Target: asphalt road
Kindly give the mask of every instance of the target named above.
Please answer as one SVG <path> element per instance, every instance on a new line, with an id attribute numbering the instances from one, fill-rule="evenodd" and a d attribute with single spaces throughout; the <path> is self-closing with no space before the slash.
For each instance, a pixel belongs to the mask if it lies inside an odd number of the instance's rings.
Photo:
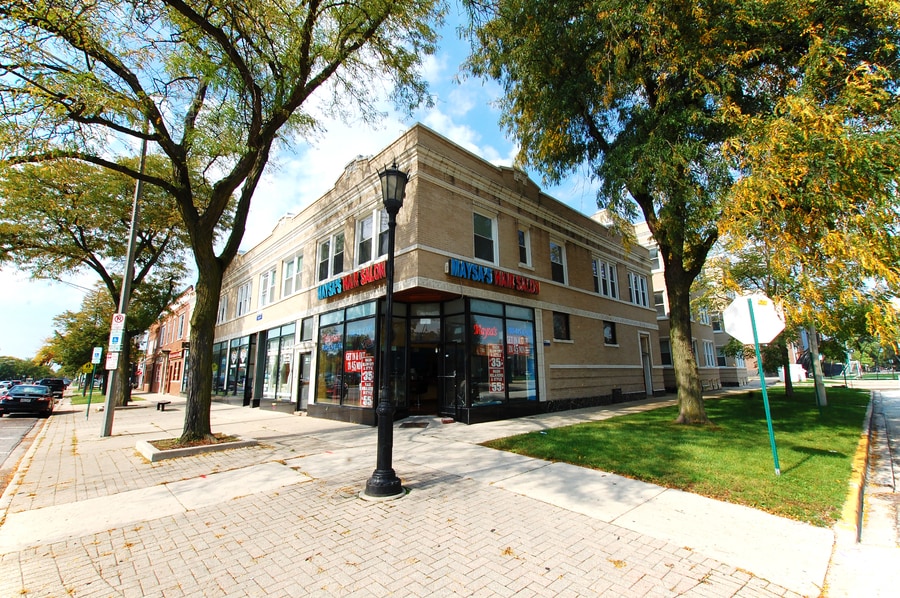
<path id="1" fill-rule="evenodd" d="M 0 494 L 4 491 L 9 480 L 10 475 L 15 472 L 16 466 L 23 452 L 15 449 L 28 448 L 21 445 L 22 440 L 34 427 L 38 421 L 38 417 L 28 417 L 19 415 L 0 417 Z"/>

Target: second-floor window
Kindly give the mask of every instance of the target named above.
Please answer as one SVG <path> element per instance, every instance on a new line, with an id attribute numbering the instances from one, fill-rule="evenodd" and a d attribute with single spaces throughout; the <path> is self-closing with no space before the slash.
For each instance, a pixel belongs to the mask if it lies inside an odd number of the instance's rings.
<path id="1" fill-rule="evenodd" d="M 517 231 L 518 237 L 519 259 L 519 264 L 531 266 L 530 236 L 529 231 L 525 229 L 520 229 Z"/>
<path id="2" fill-rule="evenodd" d="M 563 245 L 550 241 L 551 276 L 553 281 L 565 284 L 566 282 L 565 251 Z"/>
<path id="3" fill-rule="evenodd" d="M 495 220 L 478 213 L 473 213 L 474 235 L 474 254 L 476 258 L 490 262 L 495 262 Z"/>
<path id="4" fill-rule="evenodd" d="M 709 313 L 707 308 L 702 307 L 698 309 L 698 319 L 701 324 L 708 325 L 711 323 Z"/>
<path id="5" fill-rule="evenodd" d="M 185 315 L 183 314 L 179 314 L 178 321 L 178 326 L 177 339 L 181 339 L 184 337 L 184 333 Z"/>
<path id="6" fill-rule="evenodd" d="M 666 310 L 664 293 L 660 292 L 654 292 L 654 302 L 658 317 L 659 316 L 664 317 L 667 315 Z"/>
<path id="7" fill-rule="evenodd" d="M 618 298 L 618 289 L 617 272 L 615 264 L 601 260 L 594 259 L 592 263 L 594 282 L 594 291 L 600 294 L 612 298 Z"/>
<path id="8" fill-rule="evenodd" d="M 318 262 L 318 280 L 322 281 L 343 272 L 344 250 L 344 233 L 340 232 L 319 243 Z"/>
<path id="9" fill-rule="evenodd" d="M 300 290 L 302 283 L 303 255 L 298 254 L 288 259 L 283 261 L 282 268 L 283 273 L 282 288 L 282 297 L 286 297 Z"/>
<path id="10" fill-rule="evenodd" d="M 273 268 L 260 275 L 260 286 L 259 307 L 261 308 L 273 302 L 275 298 L 276 280 L 276 269 Z"/>
<path id="11" fill-rule="evenodd" d="M 629 281 L 630 299 L 632 303 L 644 307 L 649 307 L 647 278 L 645 276 L 631 272 L 628 273 Z"/>
<path id="12" fill-rule="evenodd" d="M 651 265 L 651 269 L 654 271 L 662 269 L 662 260 L 659 251 L 658 247 L 654 246 L 649 248 L 650 257 Z"/>
<path id="13" fill-rule="evenodd" d="M 222 323 L 226 321 L 227 316 L 228 300 L 228 296 L 221 296 L 219 302 L 216 323 Z"/>
<path id="14" fill-rule="evenodd" d="M 356 264 L 361 265 L 387 254 L 388 246 L 388 215 L 385 209 L 381 209 L 357 221 L 356 234 Z"/>
<path id="15" fill-rule="evenodd" d="M 706 365 L 708 367 L 714 367 L 717 365 L 714 342 L 709 341 L 704 341 L 704 353 Z"/>
<path id="16" fill-rule="evenodd" d="M 238 317 L 245 315 L 250 311 L 252 287 L 252 282 L 248 281 L 238 288 L 235 316 Z"/>

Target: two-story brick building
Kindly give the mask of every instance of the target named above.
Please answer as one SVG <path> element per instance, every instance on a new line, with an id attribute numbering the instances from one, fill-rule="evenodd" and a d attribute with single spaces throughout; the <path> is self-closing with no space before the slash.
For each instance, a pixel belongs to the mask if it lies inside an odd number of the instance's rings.
<path id="1" fill-rule="evenodd" d="M 147 331 L 144 359 L 140 367 L 140 384 L 142 389 L 148 392 L 177 395 L 185 391 L 186 379 L 185 371 L 191 315 L 195 302 L 195 292 L 192 285 L 181 293 L 169 307 Z"/>
<path id="2" fill-rule="evenodd" d="M 652 301 L 649 252 L 643 246 L 627 245 L 606 227 L 545 194 L 523 172 L 493 165 L 418 124 L 377 155 L 352 161 L 330 191 L 297 214 L 283 217 L 266 240 L 236 258 L 225 276 L 214 345 L 214 393 L 253 406 L 263 400 L 290 404 L 315 416 L 374 424 L 383 348 L 387 216 L 383 208 L 378 172 L 394 163 L 409 176 L 405 201 L 397 220 L 391 387 L 399 418 L 412 414 L 443 415 L 468 423 L 649 396 L 664 390 L 656 313 Z"/>

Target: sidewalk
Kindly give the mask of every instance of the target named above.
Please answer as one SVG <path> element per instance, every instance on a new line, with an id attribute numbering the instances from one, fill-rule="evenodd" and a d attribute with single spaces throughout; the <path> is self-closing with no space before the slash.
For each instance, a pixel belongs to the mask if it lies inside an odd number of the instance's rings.
<path id="1" fill-rule="evenodd" d="M 387 596 L 560 596 L 819 596 L 827 586 L 830 596 L 877 595 L 877 584 L 864 594 L 830 593 L 854 589 L 873 561 L 855 563 L 841 534 L 737 506 L 604 473 L 495 451 L 477 444 L 490 439 L 652 408 L 667 403 L 653 400 L 468 426 L 432 418 L 411 418 L 394 426 L 393 465 L 409 494 L 400 500 L 374 503 L 357 498 L 375 467 L 376 428 L 213 402 L 212 430 L 258 440 L 257 446 L 149 463 L 134 450 L 137 441 L 179 436 L 183 424 L 184 402 L 176 397 L 164 412 L 155 410 L 154 395 L 142 395 L 135 406 L 116 410 L 111 438 L 99 438 L 104 414 L 65 404 L 41 427 L 0 502 L 0 596 Z M 886 581 L 889 571 L 880 571 L 873 581 Z"/>

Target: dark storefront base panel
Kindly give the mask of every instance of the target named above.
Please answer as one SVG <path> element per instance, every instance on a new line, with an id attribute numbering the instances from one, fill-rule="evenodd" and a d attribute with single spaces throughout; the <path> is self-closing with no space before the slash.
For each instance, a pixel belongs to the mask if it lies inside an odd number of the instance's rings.
<path id="1" fill-rule="evenodd" d="M 339 405 L 323 403 L 308 404 L 307 413 L 309 416 L 346 422 L 373 426 L 377 423 L 374 409 L 364 408 L 343 407 Z"/>

